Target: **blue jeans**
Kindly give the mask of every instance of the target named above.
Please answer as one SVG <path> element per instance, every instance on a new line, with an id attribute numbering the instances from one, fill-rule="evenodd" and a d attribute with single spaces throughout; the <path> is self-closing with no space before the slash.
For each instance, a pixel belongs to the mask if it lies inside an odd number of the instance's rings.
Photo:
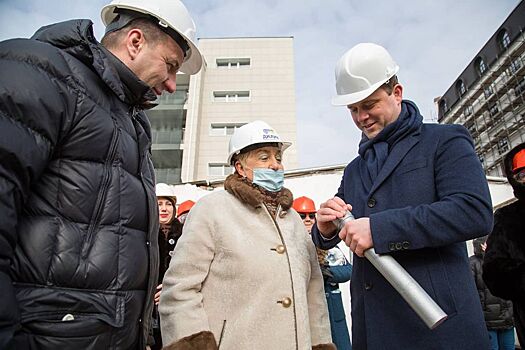
<path id="1" fill-rule="evenodd" d="M 491 350 L 515 350 L 515 345 L 514 328 L 509 329 L 497 330 L 489 330 L 489 335 L 491 343 Z"/>

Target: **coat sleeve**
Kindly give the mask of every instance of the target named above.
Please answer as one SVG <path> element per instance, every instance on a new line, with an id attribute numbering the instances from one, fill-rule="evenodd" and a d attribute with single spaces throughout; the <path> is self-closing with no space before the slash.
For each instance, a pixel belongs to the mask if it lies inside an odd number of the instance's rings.
<path id="1" fill-rule="evenodd" d="M 189 341 L 194 343 L 199 334 L 205 334 L 214 340 L 211 333 L 207 315 L 203 305 L 202 286 L 209 272 L 215 253 L 215 246 L 213 236 L 213 226 L 202 203 L 197 203 L 188 216 L 183 228 L 183 232 L 174 250 L 170 265 L 164 276 L 159 308 L 162 339 L 164 346 L 177 349 Z"/>
<path id="2" fill-rule="evenodd" d="M 457 125 L 446 126 L 440 132 L 437 146 L 432 162 L 434 166 L 432 174 L 435 188 L 424 188 L 422 184 L 414 183 L 414 187 L 420 186 L 419 191 L 435 191 L 435 199 L 430 203 L 383 210 L 370 215 L 370 225 L 376 253 L 385 253 L 390 252 L 390 243 L 395 242 L 409 242 L 409 246 L 404 249 L 417 249 L 433 247 L 439 247 L 487 235 L 492 228 L 493 217 L 491 200 L 487 181 L 478 158 L 474 150 L 471 138 L 465 128 Z M 403 189 L 396 189 L 397 193 L 402 194 Z M 391 198 L 392 204 L 395 205 L 395 198 Z"/>
<path id="3" fill-rule="evenodd" d="M 510 220 L 518 220 L 518 218 L 509 218 L 499 209 L 495 214 L 495 223 L 494 228 L 487 241 L 487 247 L 484 258 L 483 267 L 483 278 L 487 286 L 493 295 L 510 300 L 525 300 L 525 250 L 519 242 L 513 238 L 505 224 Z"/>
<path id="4" fill-rule="evenodd" d="M 328 268 L 332 275 L 332 277 L 328 277 L 326 281 L 330 283 L 342 283 L 346 282 L 350 280 L 352 275 L 352 266 L 349 262 L 348 264 L 336 266 L 332 266 L 328 267 Z"/>
<path id="5" fill-rule="evenodd" d="M 331 336 L 327 305 L 324 290 L 324 285 L 322 276 L 317 258 L 317 254 L 315 248 L 308 235 L 305 235 L 307 240 L 308 251 L 311 271 L 309 284 L 307 289 L 308 307 L 310 327 L 311 339 L 312 346 L 331 343 Z"/>
<path id="6" fill-rule="evenodd" d="M 316 222 L 312 227 L 311 233 L 312 239 L 316 247 L 326 250 L 334 248 L 341 240 L 338 235 L 336 230 L 332 234 L 332 238 L 328 239 L 324 238 L 319 231 Z M 337 192 L 336 196 L 341 198 L 341 199 L 345 200 L 344 195 L 344 180 L 346 176 L 346 172 L 347 172 L 350 166 L 350 165 L 345 168 L 344 173 Z"/>
<path id="7" fill-rule="evenodd" d="M 59 82 L 50 78 L 49 73 L 32 63 L 31 56 L 23 55 L 24 47 L 31 44 L 31 40 L 11 40 L 0 43 L 0 212 L 0 296 L 0 348 L 6 348 L 8 343 L 12 341 L 14 333 L 19 327 L 19 312 L 9 271 L 17 241 L 17 233 L 16 229 L 23 206 L 29 195 L 31 186 L 38 180 L 47 165 L 58 139 L 64 114 L 70 109 L 64 101 L 64 94 Z"/>

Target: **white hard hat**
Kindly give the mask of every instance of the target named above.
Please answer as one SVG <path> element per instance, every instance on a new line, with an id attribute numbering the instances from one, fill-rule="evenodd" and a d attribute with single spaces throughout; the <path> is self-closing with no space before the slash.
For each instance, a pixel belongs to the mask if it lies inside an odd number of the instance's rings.
<path id="1" fill-rule="evenodd" d="M 101 15 L 104 25 L 108 26 L 118 16 L 118 9 L 126 10 L 130 10 L 138 13 L 150 15 L 159 20 L 158 25 L 164 29 L 169 28 L 177 33 L 187 43 L 189 47 L 182 65 L 180 71 L 187 74 L 194 74 L 198 72 L 202 65 L 202 56 L 195 43 L 196 26 L 193 20 L 183 3 L 178 0 L 113 0 L 111 3 L 103 7 L 101 11 Z"/>
<path id="2" fill-rule="evenodd" d="M 292 144 L 289 142 L 284 142 L 273 128 L 263 121 L 257 120 L 244 125 L 235 130 L 234 133 L 230 139 L 229 146 L 229 155 L 227 161 L 230 165 L 233 157 L 233 156 L 239 154 L 241 150 L 251 145 L 262 143 L 280 143 L 282 152 Z"/>
<path id="3" fill-rule="evenodd" d="M 172 200 L 174 205 L 177 203 L 177 199 L 173 188 L 165 183 L 159 183 L 157 184 L 156 185 L 156 197 L 164 197 L 168 198 Z"/>
<path id="4" fill-rule="evenodd" d="M 399 67 L 385 48 L 376 44 L 370 43 L 360 43 L 353 47 L 344 54 L 337 63 L 335 71 L 337 96 L 332 98 L 332 105 L 346 106 L 364 100 L 399 71 Z"/>

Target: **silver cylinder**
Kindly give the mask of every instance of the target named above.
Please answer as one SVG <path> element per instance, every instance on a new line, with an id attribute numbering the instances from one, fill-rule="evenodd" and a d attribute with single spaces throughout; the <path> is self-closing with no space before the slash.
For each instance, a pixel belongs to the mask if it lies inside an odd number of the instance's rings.
<path id="1" fill-rule="evenodd" d="M 370 248 L 363 253 L 370 262 L 394 288 L 410 306 L 427 326 L 430 329 L 434 329 L 446 320 L 448 316 L 440 307 L 426 292 L 410 274 L 390 255 L 380 255 L 376 253 L 374 248 Z M 339 231 L 343 228 L 346 222 L 355 219 L 350 211 L 348 211 L 342 219 L 337 219 L 334 221 Z"/>

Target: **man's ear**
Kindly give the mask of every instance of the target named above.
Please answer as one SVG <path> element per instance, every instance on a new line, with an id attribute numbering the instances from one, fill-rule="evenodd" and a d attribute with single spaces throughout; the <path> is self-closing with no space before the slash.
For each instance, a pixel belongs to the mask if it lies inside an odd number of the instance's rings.
<path id="1" fill-rule="evenodd" d="M 402 103 L 401 102 L 403 98 L 403 86 L 400 84 L 396 84 L 393 89 L 393 94 L 395 98 L 398 103 Z"/>
<path id="2" fill-rule="evenodd" d="M 145 39 L 144 34 L 141 29 L 134 28 L 129 30 L 126 36 L 126 46 L 128 54 L 131 60 L 135 59 L 143 48 L 145 44 Z"/>

